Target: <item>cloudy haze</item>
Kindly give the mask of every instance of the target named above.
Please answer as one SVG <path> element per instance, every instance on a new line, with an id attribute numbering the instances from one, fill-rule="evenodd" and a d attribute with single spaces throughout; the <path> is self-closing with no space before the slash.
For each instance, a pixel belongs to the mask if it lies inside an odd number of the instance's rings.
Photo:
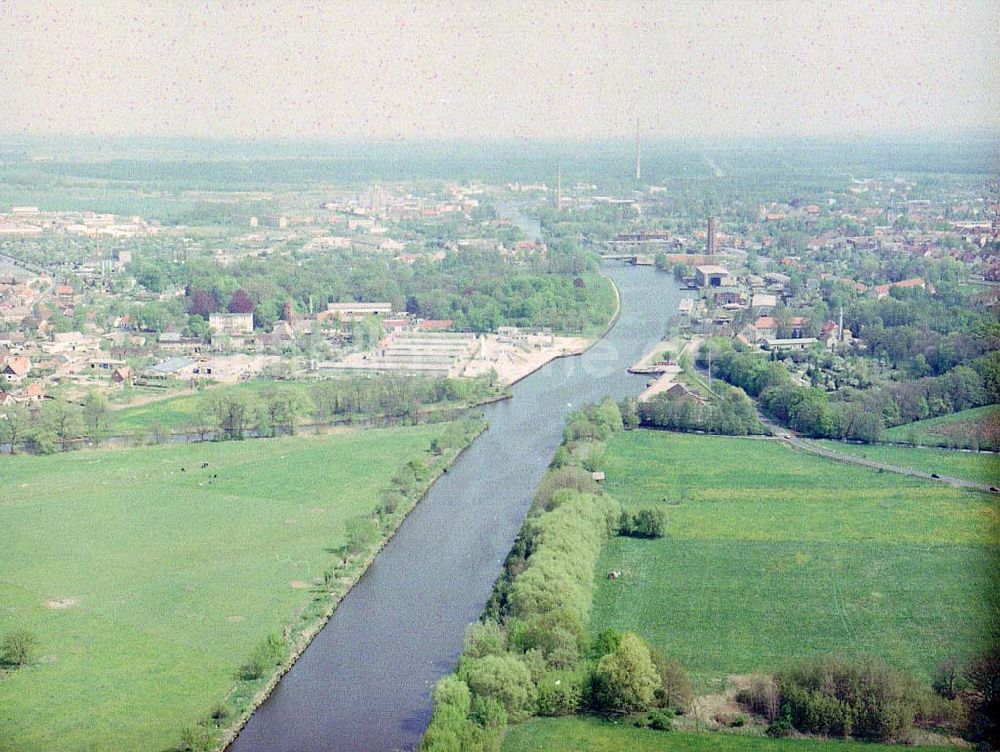
<path id="1" fill-rule="evenodd" d="M 668 136 L 780 133 L 830 135 L 862 132 L 917 132 L 996 128 L 1000 123 L 999 3 L 799 3 L 391 3 L 38 2 L 0 1 L 0 129 L 9 133 L 173 134 L 206 136 L 360 138 L 605 137 L 630 133 L 638 116 L 646 133 Z"/>

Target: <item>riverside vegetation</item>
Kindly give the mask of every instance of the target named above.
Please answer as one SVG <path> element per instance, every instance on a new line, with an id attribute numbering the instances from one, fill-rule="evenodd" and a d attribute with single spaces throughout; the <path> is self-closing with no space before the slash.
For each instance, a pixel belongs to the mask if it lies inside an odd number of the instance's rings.
<path id="1" fill-rule="evenodd" d="M 442 679 L 434 690 L 435 712 L 421 746 L 422 751 L 548 748 L 658 748 L 650 736 L 672 729 L 718 729 L 777 737 L 798 733 L 887 742 L 911 741 L 933 731 L 995 744 L 998 674 L 997 629 L 983 603 L 995 603 L 995 504 L 988 498 L 901 477 L 838 466 L 835 499 L 828 460 L 798 453 L 771 441 L 689 436 L 637 430 L 635 404 L 607 401 L 569 416 L 564 437 L 480 621 L 470 626 L 456 672 Z M 697 693 L 708 691 L 738 670 L 747 674 L 733 700 L 740 712 L 704 719 Z M 771 749 L 775 741 L 725 736 L 718 743 L 732 749 Z M 709 736 L 676 734 L 678 749 L 714 748 Z M 576 716 L 597 713 L 596 719 L 539 719 L 515 728 L 504 743 L 507 727 L 535 716 Z M 780 749 L 813 749 L 808 741 L 790 741 Z M 856 538 L 863 533 L 881 540 L 877 549 Z M 602 488 L 592 476 L 600 468 L 610 478 Z M 887 594 L 852 592 L 866 583 Z M 923 524 L 904 523 L 919 506 Z M 873 566 L 880 574 L 877 583 L 866 573 Z"/>
<path id="2" fill-rule="evenodd" d="M 211 387 L 153 402 L 113 410 L 104 394 L 93 392 L 80 403 L 52 400 L 29 406 L 17 405 L 6 410 L 4 420 L 0 420 L 0 446 L 8 444 L 10 454 L 22 450 L 39 455 L 99 444 L 112 436 L 124 436 L 135 445 L 166 443 L 173 434 L 182 434 L 189 440 L 222 440 L 293 435 L 306 426 L 317 429 L 335 425 L 368 424 L 384 425 L 442 419 L 464 408 L 503 396 L 505 392 L 493 374 L 472 379 L 430 378 L 391 374 L 376 376 L 351 376 L 307 382 L 259 379 L 228 386 Z"/>
<path id="3" fill-rule="evenodd" d="M 245 716 L 273 678 L 302 649 L 433 480 L 482 428 L 480 421 L 356 431 L 348 428 L 330 437 L 285 437 L 269 441 L 223 442 L 4 458 L 0 521 L 9 538 L 0 565 L 2 660 L 0 667 L 0 747 L 6 750 L 126 750 L 215 748 Z"/>

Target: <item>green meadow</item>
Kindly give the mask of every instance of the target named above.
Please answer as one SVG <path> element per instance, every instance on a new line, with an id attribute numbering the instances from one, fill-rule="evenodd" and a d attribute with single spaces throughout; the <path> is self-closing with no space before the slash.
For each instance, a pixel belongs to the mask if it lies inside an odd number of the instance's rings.
<path id="1" fill-rule="evenodd" d="M 922 471 L 980 482 L 992 485 L 1000 485 L 1000 455 L 993 453 L 923 447 L 909 447 L 886 444 L 862 445 L 836 441 L 819 441 L 818 443 L 830 449 L 876 461 Z"/>
<path id="2" fill-rule="evenodd" d="M 904 442 L 932 446 L 966 446 L 973 442 L 981 448 L 1000 450 L 1000 406 L 995 404 L 970 409 L 950 414 L 893 427 L 885 431 L 883 437 L 886 441 Z"/>
<path id="3" fill-rule="evenodd" d="M 654 541 L 616 537 L 605 547 L 598 565 L 591 629 L 595 633 L 606 627 L 635 630 L 688 669 L 698 689 L 719 689 L 727 675 L 778 669 L 794 659 L 823 654 L 874 654 L 929 681 L 934 666 L 948 655 L 965 658 L 998 630 L 988 617 L 997 596 L 998 506 L 995 498 L 908 477 L 851 466 L 793 450 L 776 441 L 679 434 L 641 430 L 617 434 L 609 441 L 605 463 L 607 491 L 627 506 L 658 505 L 668 511 L 667 536 Z M 621 570 L 622 579 L 608 580 L 610 570 Z"/>
<path id="4" fill-rule="evenodd" d="M 858 742 L 806 739 L 780 739 L 734 734 L 665 732 L 638 728 L 622 723 L 615 723 L 593 717 L 565 717 L 561 718 L 537 718 L 511 728 L 504 741 L 502 752 L 656 752 L 898 752 L 899 746 Z M 940 746 L 931 747 L 913 746 L 905 749 L 927 752 L 943 750 Z"/>
<path id="5" fill-rule="evenodd" d="M 330 551 L 344 543 L 347 520 L 375 510 L 379 494 L 399 467 L 415 458 L 438 467 L 455 455 L 451 450 L 435 460 L 429 451 L 430 442 L 455 428 L 441 425 L 341 432 L 337 435 L 74 452 L 49 456 L 15 456 L 0 459 L 0 530 L 4 531 L 0 566 L 0 633 L 26 627 L 38 637 L 38 656 L 29 666 L 0 674 L 0 747 L 4 752 L 36 750 L 165 750 L 178 745 L 182 728 L 206 717 L 216 700 L 244 706 L 248 698 L 234 698 L 235 673 L 266 634 L 298 629 L 317 616 L 318 583 L 337 557 Z"/>

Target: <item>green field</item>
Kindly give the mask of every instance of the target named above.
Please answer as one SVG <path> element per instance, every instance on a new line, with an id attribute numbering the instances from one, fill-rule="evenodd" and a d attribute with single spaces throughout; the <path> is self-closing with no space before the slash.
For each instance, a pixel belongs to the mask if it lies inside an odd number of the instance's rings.
<path id="1" fill-rule="evenodd" d="M 931 446 L 969 446 L 970 442 L 977 444 L 978 448 L 1000 450 L 1000 405 L 988 405 L 894 427 L 884 431 L 883 438 L 887 441 L 913 443 Z"/>
<path id="2" fill-rule="evenodd" d="M 0 676 L 0 750 L 165 750 L 179 743 L 181 728 L 200 719 L 235 686 L 234 672 L 264 635 L 315 618 L 316 581 L 336 558 L 329 550 L 345 542 L 345 520 L 376 508 L 378 492 L 408 459 L 430 459 L 429 442 L 449 430 L 449 423 L 430 426 L 344 432 L 331 437 L 303 437 L 120 450 L 81 451 L 49 456 L 19 456 L 0 459 L 0 529 L 4 530 L 0 572 L 0 632 L 26 627 L 38 635 L 39 657 L 32 665 Z"/>
<path id="3" fill-rule="evenodd" d="M 700 689 L 719 688 L 727 675 L 779 668 L 792 659 L 827 653 L 878 655 L 924 678 L 950 653 L 962 657 L 982 646 L 987 625 L 988 598 L 996 597 L 999 506 L 994 498 L 907 477 L 850 466 L 795 451 L 776 441 L 635 431 L 615 435 L 609 443 L 606 460 L 607 490 L 627 505 L 664 504 L 668 515 L 668 536 L 655 541 L 615 538 L 606 546 L 598 565 L 591 631 L 609 627 L 635 630 L 687 668 Z M 605 578 L 612 568 L 624 572 L 618 581 Z"/>
<path id="4" fill-rule="evenodd" d="M 862 445 L 836 441 L 819 441 L 817 443 L 835 451 L 853 455 L 880 462 L 942 475 L 976 481 L 992 485 L 1000 485 L 1000 455 L 982 452 L 974 452 L 926 447 L 906 447 L 886 444 Z"/>
<path id="5" fill-rule="evenodd" d="M 736 734 L 664 732 L 637 728 L 592 717 L 570 717 L 566 718 L 537 718 L 511 728 L 503 743 L 503 752 L 643 752 L 841 752 L 898 752 L 899 746 L 858 742 L 805 739 L 773 739 Z M 945 749 L 940 746 L 931 747 L 915 746 L 906 749 L 930 752 Z"/>

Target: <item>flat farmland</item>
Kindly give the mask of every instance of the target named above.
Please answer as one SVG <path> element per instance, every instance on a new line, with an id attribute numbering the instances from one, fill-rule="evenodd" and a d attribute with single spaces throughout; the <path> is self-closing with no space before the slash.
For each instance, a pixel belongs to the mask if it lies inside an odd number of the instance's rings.
<path id="1" fill-rule="evenodd" d="M 431 441 L 455 429 L 447 423 L 428 426 L 343 432 L 327 437 L 304 437 L 115 450 L 80 451 L 46 457 L 18 456 L 0 459 L 0 526 L 4 537 L 0 568 L 0 632 L 25 627 L 38 637 L 38 658 L 31 665 L 0 676 L 0 750 L 163 750 L 178 745 L 182 728 L 206 717 L 215 701 L 242 704 L 229 694 L 236 684 L 235 673 L 264 636 L 303 626 L 302 619 L 312 618 L 324 571 L 338 559 L 331 550 L 345 543 L 347 520 L 372 513 L 395 471 L 411 459 L 439 467 L 455 455 L 452 450 L 435 459 L 429 451 Z"/>
<path id="2" fill-rule="evenodd" d="M 570 717 L 566 718 L 537 718 L 511 728 L 504 741 L 503 752 L 645 752 L 897 752 L 902 749 L 899 745 L 875 744 L 865 742 L 806 739 L 777 739 L 739 734 L 669 732 L 635 728 L 624 722 L 612 722 L 596 717 Z M 920 752 L 941 751 L 942 747 L 911 746 L 904 749 Z"/>
<path id="3" fill-rule="evenodd" d="M 874 654 L 927 680 L 937 662 L 953 654 L 963 659 L 998 631 L 992 605 L 997 599 L 998 505 L 991 497 L 902 476 L 850 466 L 792 450 L 777 441 L 634 431 L 613 436 L 606 455 L 607 491 L 627 506 L 658 505 L 668 512 L 668 533 L 661 540 L 611 539 L 599 562 L 591 628 L 594 633 L 605 627 L 635 630 L 687 668 L 699 689 L 718 689 L 729 675 L 776 669 L 798 658 L 822 654 Z M 618 581 L 606 579 L 613 568 L 624 573 Z"/>

